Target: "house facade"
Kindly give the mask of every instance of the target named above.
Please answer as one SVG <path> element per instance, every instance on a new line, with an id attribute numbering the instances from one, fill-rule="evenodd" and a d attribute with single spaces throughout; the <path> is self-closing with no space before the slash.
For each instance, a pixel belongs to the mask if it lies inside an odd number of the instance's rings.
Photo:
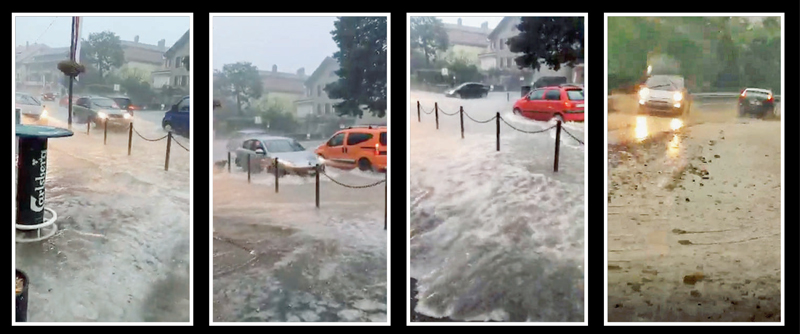
<path id="1" fill-rule="evenodd" d="M 437 57 L 448 61 L 449 62 L 459 58 L 466 60 L 469 63 L 478 66 L 480 63 L 479 55 L 485 51 L 488 45 L 488 36 L 490 32 L 487 21 L 479 27 L 463 26 L 460 17 L 457 24 L 443 23 L 444 28 L 448 36 L 449 46 L 447 51 L 438 53 Z"/>
<path id="2" fill-rule="evenodd" d="M 520 33 L 516 26 L 521 22 L 521 17 L 505 17 L 501 21 L 488 36 L 489 41 L 486 50 L 479 55 L 480 61 L 480 68 L 485 71 L 488 71 L 496 68 L 502 70 L 504 74 L 496 81 L 506 86 L 510 86 L 506 83 L 518 83 L 520 77 L 525 78 L 524 82 L 532 84 L 538 79 L 545 76 L 558 76 L 567 78 L 568 83 L 584 84 L 584 72 L 583 57 L 580 58 L 575 67 L 563 66 L 557 71 L 553 71 L 545 66 L 541 66 L 539 70 L 533 71 L 526 69 L 520 70 L 517 66 L 514 60 L 519 54 L 510 51 L 506 41 Z"/>
<path id="3" fill-rule="evenodd" d="M 57 67 L 58 63 L 69 58 L 69 47 L 61 47 L 59 48 L 43 48 L 16 63 L 17 68 L 16 70 L 17 84 L 19 88 L 36 91 L 54 91 L 60 89 L 59 84 L 65 81 L 65 76 Z"/>
<path id="4" fill-rule="evenodd" d="M 299 69 L 293 73 L 289 72 L 279 72 L 277 65 L 273 65 L 270 71 L 258 71 L 262 81 L 263 92 L 270 98 L 282 101 L 292 109 L 287 111 L 294 113 L 295 106 L 292 102 L 305 96 L 304 82 L 308 79 L 304 68 Z"/>
<path id="5" fill-rule="evenodd" d="M 335 73 L 339 68 L 338 62 L 334 59 L 330 57 L 326 57 L 314 72 L 305 80 L 304 84 L 303 97 L 294 102 L 297 106 L 297 111 L 296 115 L 299 120 L 310 115 L 335 115 L 334 105 L 342 100 L 337 99 L 331 99 L 325 91 L 325 86 L 330 83 L 337 81 L 338 77 Z"/>
<path id="6" fill-rule="evenodd" d="M 188 60 L 190 48 L 189 29 L 175 43 L 160 56 L 160 68 L 151 72 L 151 84 L 153 88 L 157 90 L 169 87 L 178 88 L 188 94 L 191 82 L 190 78 L 190 74 L 183 63 L 184 59 Z"/>

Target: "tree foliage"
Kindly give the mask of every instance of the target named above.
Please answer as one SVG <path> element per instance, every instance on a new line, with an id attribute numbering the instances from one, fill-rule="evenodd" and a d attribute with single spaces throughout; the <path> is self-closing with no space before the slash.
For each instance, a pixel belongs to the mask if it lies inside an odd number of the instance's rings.
<path id="1" fill-rule="evenodd" d="M 224 65 L 222 71 L 217 73 L 221 77 L 214 79 L 216 88 L 218 78 L 223 83 L 228 87 L 217 87 L 222 91 L 228 90 L 236 103 L 238 114 L 243 114 L 243 105 L 250 106 L 250 101 L 260 98 L 263 92 L 263 84 L 257 68 L 249 62 L 236 62 L 238 63 Z"/>
<path id="2" fill-rule="evenodd" d="M 563 64 L 574 66 L 578 59 L 583 58 L 584 22 L 583 17 L 522 17 L 517 27 L 519 34 L 511 38 L 506 42 L 511 52 L 522 54 L 514 59 L 516 64 L 519 68 L 529 68 L 538 70 L 543 64 L 556 71 L 560 69 Z"/>
<path id="3" fill-rule="evenodd" d="M 95 33 L 91 33 L 86 41 L 84 41 L 81 50 L 81 57 L 88 63 L 93 65 L 98 71 L 99 77 L 102 78 L 114 68 L 122 67 L 124 60 L 124 52 L 122 48 L 120 38 L 114 33 L 110 31 Z"/>
<path id="4" fill-rule="evenodd" d="M 387 106 L 387 21 L 385 17 L 339 17 L 334 24 L 335 28 L 331 33 L 339 49 L 333 56 L 339 62 L 340 68 L 334 73 L 338 76 L 338 80 L 325 86 L 325 90 L 329 98 L 344 100 L 334 105 L 337 114 L 342 115 L 362 116 L 365 109 L 370 111 L 375 116 L 384 117 Z"/>
<path id="5" fill-rule="evenodd" d="M 421 51 L 424 56 L 426 66 L 430 66 L 431 62 L 435 57 L 437 51 L 445 52 L 449 46 L 449 41 L 447 33 L 441 20 L 435 17 L 410 17 L 410 46 L 411 50 L 416 50 Z"/>
<path id="6" fill-rule="evenodd" d="M 458 84 L 466 82 L 479 82 L 483 80 L 483 76 L 476 65 L 470 63 L 466 60 L 462 58 L 456 58 L 447 66 L 448 70 L 448 75 L 456 78 L 454 84 Z"/>

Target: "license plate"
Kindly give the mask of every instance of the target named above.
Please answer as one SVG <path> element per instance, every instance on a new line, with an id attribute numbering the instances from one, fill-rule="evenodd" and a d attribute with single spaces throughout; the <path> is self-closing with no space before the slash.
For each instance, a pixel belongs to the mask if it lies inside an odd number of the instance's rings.
<path id="1" fill-rule="evenodd" d="M 750 104 L 757 105 L 761 105 L 761 102 L 756 100 L 754 100 L 750 102 L 752 103 Z"/>
<path id="2" fill-rule="evenodd" d="M 584 104 L 577 104 L 576 107 L 579 108 L 583 108 L 584 106 Z"/>

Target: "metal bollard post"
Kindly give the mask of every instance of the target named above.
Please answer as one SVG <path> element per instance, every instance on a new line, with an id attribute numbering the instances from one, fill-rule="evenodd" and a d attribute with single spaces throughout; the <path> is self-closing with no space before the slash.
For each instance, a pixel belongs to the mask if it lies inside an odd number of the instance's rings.
<path id="1" fill-rule="evenodd" d="M 172 131 L 168 132 L 167 141 L 166 155 L 165 162 L 165 171 L 168 171 L 169 165 L 169 161 L 170 153 L 172 138 Z"/>
<path id="2" fill-rule="evenodd" d="M 507 92 L 507 101 L 510 101 L 510 92 Z"/>
<path id="3" fill-rule="evenodd" d="M 247 171 L 248 183 L 252 182 L 251 181 L 251 156 L 249 153 L 247 156 Z"/>
<path id="4" fill-rule="evenodd" d="M 104 125 L 104 145 L 108 144 L 107 143 L 107 120 L 105 120 L 103 121 Z"/>
<path id="5" fill-rule="evenodd" d="M 464 122 L 463 115 L 464 111 L 463 110 L 463 106 L 461 106 L 459 111 L 460 113 L 461 131 L 461 136 L 463 140 L 464 138 Z"/>
<path id="6" fill-rule="evenodd" d="M 275 181 L 275 192 L 278 193 L 279 191 L 279 166 L 278 158 L 277 157 L 274 159 L 274 163 Z"/>
<path id="7" fill-rule="evenodd" d="M 439 102 L 435 103 L 435 112 L 436 128 L 438 131 L 439 127 L 439 123 L 438 108 L 438 103 Z"/>
<path id="8" fill-rule="evenodd" d="M 418 122 L 421 122 L 421 114 L 420 110 L 421 108 L 420 103 L 421 102 L 417 101 L 417 108 L 418 118 Z"/>
<path id="9" fill-rule="evenodd" d="M 319 164 L 317 164 L 316 167 L 315 183 L 316 193 L 315 201 L 316 205 L 316 209 L 320 207 L 320 175 L 321 169 Z"/>
<path id="10" fill-rule="evenodd" d="M 557 128 L 555 143 L 555 151 L 554 168 L 554 172 L 558 172 L 558 167 L 560 142 L 561 122 L 562 121 L 558 120 L 556 128 Z"/>
<path id="11" fill-rule="evenodd" d="M 230 174 L 231 170 L 231 153 L 229 150 L 227 153 L 227 163 L 228 171 Z"/>
<path id="12" fill-rule="evenodd" d="M 496 114 L 496 150 L 499 151 L 500 151 L 500 114 L 498 111 Z"/>
<path id="13" fill-rule="evenodd" d="M 132 141 L 133 128 L 133 124 L 132 121 L 129 125 L 129 136 L 128 149 L 128 153 L 129 157 L 131 155 Z"/>
<path id="14" fill-rule="evenodd" d="M 88 136 L 90 134 L 90 130 L 91 120 L 87 120 L 87 132 L 86 132 Z"/>

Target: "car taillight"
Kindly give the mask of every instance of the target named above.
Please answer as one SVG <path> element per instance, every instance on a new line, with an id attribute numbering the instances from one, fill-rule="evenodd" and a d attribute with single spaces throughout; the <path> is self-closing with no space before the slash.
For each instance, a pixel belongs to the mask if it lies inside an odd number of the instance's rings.
<path id="1" fill-rule="evenodd" d="M 743 98 L 747 97 L 746 96 L 746 91 L 742 90 L 744 91 L 742 91 L 740 96 Z"/>
<path id="2" fill-rule="evenodd" d="M 565 108 L 569 108 L 572 107 L 571 103 L 569 102 L 564 102 L 564 103 Z"/>
<path id="3" fill-rule="evenodd" d="M 766 100 L 771 101 L 773 100 L 773 95 L 771 93 L 768 95 L 768 99 Z"/>
<path id="4" fill-rule="evenodd" d="M 375 144 L 375 155 L 380 155 L 379 144 Z"/>

